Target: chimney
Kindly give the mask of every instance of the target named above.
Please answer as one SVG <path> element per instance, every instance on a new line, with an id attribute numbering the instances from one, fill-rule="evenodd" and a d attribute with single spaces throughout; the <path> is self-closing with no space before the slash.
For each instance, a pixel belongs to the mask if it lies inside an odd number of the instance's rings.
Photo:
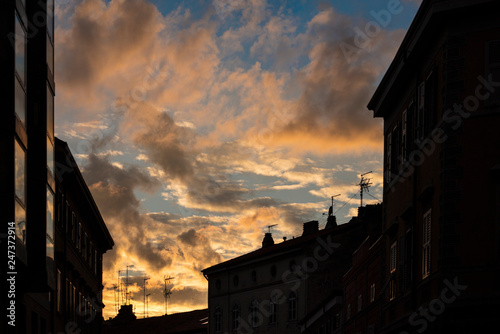
<path id="1" fill-rule="evenodd" d="M 274 245 L 274 241 L 272 237 L 272 233 L 265 233 L 265 236 L 262 242 L 262 248 L 263 248 Z"/>
<path id="2" fill-rule="evenodd" d="M 318 231 L 319 229 L 319 225 L 318 221 L 309 221 L 311 222 L 304 223 L 303 226 L 303 232 L 302 236 L 304 236 L 312 234 Z"/>
<path id="3" fill-rule="evenodd" d="M 335 227 L 337 226 L 336 217 L 337 216 L 332 215 L 327 218 L 327 223 L 325 227 L 325 229 L 329 229 L 330 228 Z"/>

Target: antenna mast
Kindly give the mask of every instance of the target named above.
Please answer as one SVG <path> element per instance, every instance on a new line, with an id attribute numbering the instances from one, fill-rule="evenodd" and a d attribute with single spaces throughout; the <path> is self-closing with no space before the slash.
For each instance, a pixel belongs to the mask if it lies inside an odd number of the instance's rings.
<path id="1" fill-rule="evenodd" d="M 168 288 L 167 290 L 167 281 L 169 281 L 175 278 L 176 277 L 172 277 L 168 276 L 168 278 L 165 274 L 164 279 L 164 281 L 165 285 L 163 293 L 164 294 L 165 310 L 165 315 L 167 315 L 167 306 L 168 302 L 167 300 L 170 296 L 172 293 L 171 288 Z"/>
<path id="2" fill-rule="evenodd" d="M 272 224 L 274 225 L 270 225 L 266 226 L 268 227 L 268 232 L 271 233 L 271 228 L 278 225 L 279 224 Z"/>
<path id="3" fill-rule="evenodd" d="M 148 317 L 147 316 L 146 309 L 146 284 L 147 280 L 151 279 L 149 278 L 151 277 L 145 276 L 144 279 L 144 318 Z"/>
<path id="4" fill-rule="evenodd" d="M 369 187 L 373 184 L 369 181 L 372 179 L 368 178 L 367 178 L 364 176 L 373 172 L 371 171 L 365 173 L 360 175 L 361 179 L 359 184 L 358 185 L 360 186 L 360 190 L 361 208 L 363 205 L 363 192 L 365 189 L 368 193 L 369 191 Z"/>

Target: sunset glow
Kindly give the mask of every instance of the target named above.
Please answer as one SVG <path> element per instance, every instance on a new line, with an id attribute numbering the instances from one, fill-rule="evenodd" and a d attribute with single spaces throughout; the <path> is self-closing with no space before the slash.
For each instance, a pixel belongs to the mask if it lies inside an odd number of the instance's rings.
<path id="1" fill-rule="evenodd" d="M 376 14 L 388 8 L 388 1 L 280 1 L 252 0 L 177 1 L 145 0 L 56 0 L 56 136 L 69 144 L 115 243 L 115 247 L 104 255 L 103 285 L 104 318 L 115 317 L 121 298 L 114 287 L 125 282 L 128 265 L 128 290 L 137 318 L 144 317 L 144 278 L 149 277 L 146 283 L 149 316 L 164 315 L 164 276 L 174 277 L 168 312 L 175 313 L 207 307 L 207 281 L 200 270 L 259 248 L 268 225 L 277 224 L 272 231 L 275 242 L 302 234 L 302 223 L 315 219 L 324 227 L 332 195 L 337 195 L 334 208 L 339 224 L 347 222 L 359 206 L 359 176 L 369 170 L 372 186 L 363 203 L 379 203 L 382 198 L 383 122 L 373 118 L 366 106 L 401 42 L 420 2 L 405 0 L 383 22 Z"/>

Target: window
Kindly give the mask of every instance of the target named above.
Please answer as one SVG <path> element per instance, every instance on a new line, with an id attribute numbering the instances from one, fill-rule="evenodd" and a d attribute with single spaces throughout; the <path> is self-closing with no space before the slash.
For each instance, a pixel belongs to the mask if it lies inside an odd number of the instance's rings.
<path id="1" fill-rule="evenodd" d="M 362 295 L 360 295 L 362 294 L 358 295 L 358 311 L 359 313 L 362 309 Z"/>
<path id="2" fill-rule="evenodd" d="M 54 74 L 54 49 L 53 45 L 54 41 L 54 0 L 47 0 L 47 16 L 46 20 L 47 20 L 46 50 L 47 64 L 49 69 L 52 74 Z"/>
<path id="3" fill-rule="evenodd" d="M 54 74 L 54 48 L 50 37 L 49 36 L 48 32 L 46 35 L 46 57 L 47 65 L 49 70 L 52 75 Z"/>
<path id="4" fill-rule="evenodd" d="M 374 302 L 375 301 L 376 293 L 376 288 L 375 288 L 376 286 L 374 282 L 372 285 L 371 283 L 370 290 L 370 302 Z"/>
<path id="5" fill-rule="evenodd" d="M 396 292 L 396 281 L 395 277 L 397 265 L 397 242 L 393 242 L 390 249 L 390 260 L 389 258 L 390 264 L 389 262 L 390 269 L 390 276 L 391 274 L 389 289 L 389 300 L 391 300 L 395 298 Z"/>
<path id="6" fill-rule="evenodd" d="M 17 78 L 14 79 L 15 83 L 15 112 L 20 121 L 25 125 L 26 119 L 26 94 L 22 84 L 20 82 Z"/>
<path id="7" fill-rule="evenodd" d="M 289 296 L 288 303 L 288 320 L 296 320 L 297 318 L 297 300 L 296 293 L 292 291 Z"/>
<path id="8" fill-rule="evenodd" d="M 411 287 L 412 267 L 413 255 L 412 257 L 413 234 L 412 227 L 406 231 L 405 240 L 405 246 L 404 253 L 401 254 L 401 256 L 404 256 L 404 263 L 402 268 L 401 273 L 403 277 L 402 282 L 402 290 L 409 289 Z"/>
<path id="9" fill-rule="evenodd" d="M 16 200 L 15 201 L 15 217 L 16 233 L 16 237 L 24 244 L 26 244 L 26 212 L 23 206 Z"/>
<path id="10" fill-rule="evenodd" d="M 347 320 L 349 320 L 351 316 L 351 304 L 348 304 L 347 307 L 347 313 L 346 311 L 347 315 L 346 313 Z"/>
<path id="11" fill-rule="evenodd" d="M 54 96 L 50 87 L 48 83 L 46 85 L 46 96 L 47 102 L 46 100 L 47 124 L 47 166 L 49 170 L 54 177 L 54 143 L 53 145 L 54 137 Z"/>
<path id="12" fill-rule="evenodd" d="M 16 139 L 15 142 L 15 194 L 20 201 L 24 204 L 25 203 L 26 175 L 26 162 L 25 151 L 21 145 L 20 145 Z"/>
<path id="13" fill-rule="evenodd" d="M 256 300 L 254 300 L 251 305 L 250 308 L 250 315 L 251 325 L 252 327 L 256 327 L 259 325 L 259 321 L 258 315 L 259 317 L 258 310 L 258 301 Z"/>
<path id="14" fill-rule="evenodd" d="M 97 266 L 98 258 L 97 251 L 98 250 L 94 249 L 93 258 L 94 256 L 93 266 L 94 274 L 97 274 Z"/>
<path id="15" fill-rule="evenodd" d="M 89 242 L 88 253 L 88 259 L 89 265 L 92 269 L 93 268 L 94 256 L 93 257 L 94 251 L 94 247 L 92 241 Z"/>
<path id="16" fill-rule="evenodd" d="M 76 239 L 76 248 L 80 250 L 81 250 L 81 244 L 82 232 L 82 228 L 81 223 L 78 223 L 77 228 L 76 234 L 77 232 Z"/>
<path id="17" fill-rule="evenodd" d="M 54 175 L 54 147 L 51 139 L 47 136 L 46 141 L 47 139 L 47 168 L 53 177 Z"/>
<path id="18" fill-rule="evenodd" d="M 390 162 L 391 166 L 391 174 L 395 176 L 399 175 L 399 168 L 401 160 L 400 157 L 400 124 L 398 123 L 394 128 L 392 132 L 391 159 L 392 161 Z"/>
<path id="19" fill-rule="evenodd" d="M 82 255 L 85 260 L 87 260 L 87 243 L 88 237 L 86 232 L 82 233 Z"/>
<path id="20" fill-rule="evenodd" d="M 431 131 L 435 124 L 434 120 L 435 118 L 435 112 L 436 86 L 436 76 L 434 71 L 430 71 L 426 79 L 425 84 L 425 93 L 423 129 L 424 131 L 423 135 L 425 136 Z"/>
<path id="21" fill-rule="evenodd" d="M 415 121 L 414 122 L 415 114 L 415 104 L 412 100 L 409 104 L 409 105 L 406 111 L 406 149 L 405 147 L 406 154 L 405 159 L 408 160 L 411 153 L 414 148 L 414 135 L 415 135 L 414 131 L 414 127 Z"/>
<path id="22" fill-rule="evenodd" d="M 396 271 L 397 261 L 397 242 L 393 242 L 391 246 L 390 253 L 390 272 L 391 274 L 395 272 Z"/>
<path id="23" fill-rule="evenodd" d="M 54 259 L 54 196 L 52 192 L 47 185 L 46 198 L 47 203 L 46 206 L 46 225 L 47 247 L 47 257 L 53 259 Z"/>
<path id="24" fill-rule="evenodd" d="M 15 139 L 15 172 L 14 170 L 15 178 L 15 196 L 14 200 L 15 208 L 16 237 L 24 244 L 26 243 L 26 221 L 25 200 L 26 178 L 26 161 L 25 152 L 21 145 Z"/>
<path id="25" fill-rule="evenodd" d="M 271 297 L 270 304 L 270 308 L 269 323 L 272 324 L 276 324 L 277 320 L 277 301 L 272 298 Z"/>
<path id="26" fill-rule="evenodd" d="M 222 318 L 222 311 L 220 307 L 218 305 L 215 310 L 215 332 L 221 332 Z"/>
<path id="27" fill-rule="evenodd" d="M 252 282 L 256 282 L 257 280 L 257 274 L 255 270 L 254 269 L 251 273 L 251 278 Z"/>
<path id="28" fill-rule="evenodd" d="M 61 292 L 62 294 L 61 285 L 61 272 L 58 268 L 57 270 L 57 274 L 56 279 L 57 279 L 56 284 L 57 287 L 56 292 L 57 293 L 56 300 L 56 308 L 57 312 L 61 312 Z"/>
<path id="29" fill-rule="evenodd" d="M 423 82 L 419 85 L 418 89 L 417 102 L 417 115 L 416 134 L 415 139 L 420 141 L 424 135 L 424 120 L 425 98 L 425 82 Z"/>
<path id="30" fill-rule="evenodd" d="M 423 216 L 423 241 L 422 245 L 423 249 L 422 254 L 422 278 L 428 277 L 430 273 L 431 249 L 431 214 L 432 212 L 430 208 Z"/>
<path id="31" fill-rule="evenodd" d="M 276 276 L 277 268 L 276 270 L 276 265 L 272 265 L 270 269 L 270 273 L 273 278 Z"/>
<path id="32" fill-rule="evenodd" d="M 232 329 L 233 331 L 237 331 L 239 328 L 239 324 L 240 310 L 239 306 L 235 304 L 233 307 L 232 312 Z"/>
<path id="33" fill-rule="evenodd" d="M 72 211 L 71 226 L 71 239 L 74 245 L 78 248 L 77 239 L 77 232 L 78 226 L 76 214 L 73 212 Z"/>
<path id="34" fill-rule="evenodd" d="M 390 184 L 391 178 L 391 174 L 392 168 L 391 164 L 392 160 L 392 132 L 387 133 L 386 148 L 386 182 Z"/>
<path id="35" fill-rule="evenodd" d="M 20 81 L 24 86 L 26 82 L 26 75 L 25 71 L 26 63 L 26 33 L 20 19 L 16 13 L 15 15 L 15 68 L 17 76 Z"/>

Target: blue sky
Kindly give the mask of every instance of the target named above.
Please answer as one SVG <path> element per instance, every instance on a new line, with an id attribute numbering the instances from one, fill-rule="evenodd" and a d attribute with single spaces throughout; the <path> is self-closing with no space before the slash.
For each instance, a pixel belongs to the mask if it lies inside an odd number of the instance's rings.
<path id="1" fill-rule="evenodd" d="M 161 314 L 163 303 L 161 291 L 165 274 L 177 277 L 170 309 L 175 312 L 206 307 L 206 282 L 199 270 L 260 247 L 267 225 L 278 224 L 272 231 L 276 239 L 301 235 L 303 222 L 319 219 L 321 225 L 331 202 L 330 196 L 338 194 L 335 207 L 338 223 L 345 223 L 355 214 L 359 203 L 358 183 L 360 174 L 370 171 L 373 185 L 365 202 L 376 203 L 382 198 L 382 121 L 373 118 L 366 105 L 393 57 L 418 8 L 415 1 L 400 2 L 401 10 L 390 17 L 387 25 L 366 32 L 367 23 L 376 21 L 370 11 L 385 12 L 392 1 L 287 1 L 243 0 L 225 1 L 72 0 L 56 5 L 56 135 L 69 144 L 115 241 L 115 248 L 104 256 L 104 301 L 109 305 L 114 303 L 112 284 L 117 281 L 117 271 L 131 264 L 138 309 L 142 309 L 140 302 L 142 275 L 149 274 L 150 314 Z M 360 30 L 369 36 L 356 46 L 355 39 Z M 106 308 L 106 317 L 115 315 L 113 306 Z M 346 44 L 355 48 L 353 53 L 345 53 Z"/>

